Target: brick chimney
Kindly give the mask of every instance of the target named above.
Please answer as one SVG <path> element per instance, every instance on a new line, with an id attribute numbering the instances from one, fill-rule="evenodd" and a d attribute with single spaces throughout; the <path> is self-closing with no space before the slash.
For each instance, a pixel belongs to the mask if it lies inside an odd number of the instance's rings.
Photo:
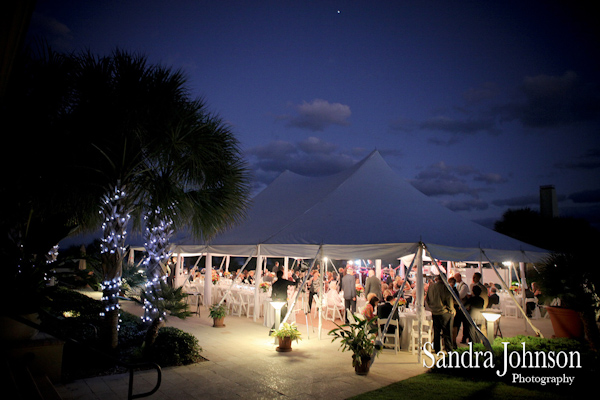
<path id="1" fill-rule="evenodd" d="M 554 218 L 559 216 L 558 212 L 558 208 L 557 199 L 555 188 L 553 185 L 547 185 L 543 186 L 540 186 L 540 213 L 542 217 L 547 218 Z"/>

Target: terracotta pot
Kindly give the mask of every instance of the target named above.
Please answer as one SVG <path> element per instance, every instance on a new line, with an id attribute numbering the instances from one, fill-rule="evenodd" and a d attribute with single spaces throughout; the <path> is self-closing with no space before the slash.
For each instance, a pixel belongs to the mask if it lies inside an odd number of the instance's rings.
<path id="1" fill-rule="evenodd" d="M 583 324 L 581 320 L 580 315 L 577 311 L 565 308 L 547 306 L 546 309 L 549 314 L 556 337 L 562 337 L 578 339 L 584 339 L 584 333 Z"/>
<path id="2" fill-rule="evenodd" d="M 290 337 L 279 337 L 279 345 L 276 349 L 277 351 L 282 352 L 287 352 L 292 351 L 291 345 L 292 341 Z"/>
<path id="3" fill-rule="evenodd" d="M 224 317 L 220 317 L 222 318 L 213 318 L 213 327 L 220 328 L 224 328 L 225 326 L 224 321 Z"/>
<path id="4" fill-rule="evenodd" d="M 358 375 L 366 375 L 369 373 L 370 367 L 370 360 L 365 360 L 367 361 L 362 361 L 360 365 L 356 365 L 355 368 L 355 373 Z"/>

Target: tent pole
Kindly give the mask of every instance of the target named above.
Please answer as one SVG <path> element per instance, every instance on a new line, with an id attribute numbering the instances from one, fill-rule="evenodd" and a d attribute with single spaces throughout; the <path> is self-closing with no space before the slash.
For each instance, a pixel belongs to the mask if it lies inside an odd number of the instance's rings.
<path id="1" fill-rule="evenodd" d="M 338 277 L 340 276 L 339 272 L 336 267 L 332 260 L 330 258 L 329 261 L 331 264 Z M 338 292 L 339 290 L 341 288 L 338 288 Z"/>
<path id="2" fill-rule="evenodd" d="M 204 295 L 205 303 L 212 305 L 212 263 L 211 254 L 207 252 L 205 255 L 205 264 L 204 291 Z"/>
<path id="3" fill-rule="evenodd" d="M 526 300 L 526 290 L 528 287 L 528 283 L 526 279 L 525 270 L 525 265 L 523 262 L 519 262 L 519 267 L 521 278 L 521 284 L 522 282 L 521 291 L 521 297 L 522 303 L 524 306 L 526 312 L 527 305 Z M 524 320 L 524 329 L 527 330 L 527 320 Z"/>
<path id="4" fill-rule="evenodd" d="M 257 310 L 259 310 L 260 304 L 259 297 L 260 283 L 262 275 L 262 264 L 261 247 L 259 243 L 257 246 L 257 253 L 255 273 L 255 283 L 254 306 L 254 322 L 258 321 L 257 320 Z"/>
<path id="5" fill-rule="evenodd" d="M 382 336 L 378 339 L 382 341 L 385 334 L 387 334 L 388 329 L 390 321 L 396 310 L 398 306 L 399 302 L 399 301 L 402 296 L 400 294 L 396 296 L 396 300 L 394 302 L 393 308 L 389 315 L 383 330 L 382 331 Z M 405 272 L 404 270 L 411 270 L 414 263 L 416 257 L 413 257 L 413 261 L 412 259 L 411 264 L 400 271 Z M 403 282 L 403 283 L 399 289 L 399 292 L 403 291 L 404 285 L 406 282 L 406 278 Z"/>
<path id="6" fill-rule="evenodd" d="M 424 316 L 424 308 L 423 301 L 424 297 L 423 266 L 422 254 L 424 247 L 424 243 L 420 242 L 416 256 L 417 270 L 416 298 L 415 305 L 416 315 L 418 323 L 419 340 L 418 343 L 421 344 L 422 342 L 422 328 Z M 418 354 L 418 363 L 421 364 L 422 357 L 421 350 L 422 352 L 421 346 L 419 346 L 417 356 Z"/>
<path id="7" fill-rule="evenodd" d="M 232 277 L 232 282 L 227 290 L 222 297 L 218 304 L 220 305 L 224 300 L 226 297 L 230 292 L 237 278 L 243 271 L 249 262 L 252 258 L 254 254 L 254 253 L 247 258 L 245 263 L 244 264 L 238 271 L 236 275 Z"/>
<path id="8" fill-rule="evenodd" d="M 509 287 L 504 280 L 493 264 L 489 259 L 482 248 L 481 251 L 491 265 L 500 280 L 503 287 L 509 294 L 511 298 L 517 307 L 524 316 L 524 317 L 534 331 L 538 337 L 544 337 L 540 330 L 536 327 L 535 327 L 527 316 L 523 309 L 520 305 L 511 291 Z"/>
<path id="9" fill-rule="evenodd" d="M 319 317 L 318 328 L 319 339 L 321 339 L 322 329 L 322 321 L 323 313 L 322 315 L 324 284 L 324 278 L 325 264 L 322 259 L 322 253 L 318 253 L 321 258 L 320 265 L 320 274 L 319 287 L 320 287 L 319 294 L 319 303 L 318 313 Z"/>
<path id="10" fill-rule="evenodd" d="M 322 245 L 320 245 L 316 255 L 306 273 L 301 285 L 297 289 L 296 295 L 290 307 L 288 307 L 288 311 L 285 316 L 282 322 L 282 323 L 286 322 L 294 308 L 298 298 L 301 293 L 302 289 L 305 285 L 319 255 L 321 253 Z M 307 326 L 307 331 L 308 329 L 308 324 Z"/>
<path id="11" fill-rule="evenodd" d="M 474 322 L 471 317 L 469 313 L 464 306 L 456 293 L 449 284 L 446 273 L 445 273 L 438 267 L 439 274 L 446 287 L 450 292 L 452 296 L 456 302 L 460 306 L 461 310 L 465 316 L 470 325 L 475 329 L 482 342 L 489 351 L 493 351 L 492 350 L 491 344 L 485 335 L 481 331 Z M 425 249 L 428 255 L 431 259 L 437 266 L 438 260 L 433 256 L 425 245 Z"/>

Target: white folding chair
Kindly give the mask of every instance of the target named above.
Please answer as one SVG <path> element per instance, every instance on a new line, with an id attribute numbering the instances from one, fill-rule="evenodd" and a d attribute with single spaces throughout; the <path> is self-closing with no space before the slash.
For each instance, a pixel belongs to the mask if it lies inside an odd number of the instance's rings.
<path id="1" fill-rule="evenodd" d="M 421 342 L 419 342 L 419 337 L 418 322 L 417 318 L 412 320 L 411 329 L 410 347 L 413 355 L 415 354 L 415 350 L 421 347 L 425 343 L 429 342 L 432 343 L 433 339 L 432 321 L 423 321 L 421 328 Z"/>
<path id="2" fill-rule="evenodd" d="M 387 324 L 387 319 L 377 319 L 378 329 L 378 336 L 382 338 L 383 348 L 389 348 L 391 345 L 396 355 L 400 348 L 399 325 L 398 320 L 391 319 L 388 327 L 388 331 L 384 336 L 382 333 L 381 326 Z M 389 327 L 393 327 L 391 326 L 395 326 L 394 333 L 389 333 Z M 390 344 L 390 341 L 386 342 L 386 339 L 393 339 L 393 344 Z"/>
<path id="3" fill-rule="evenodd" d="M 512 304 L 506 304 L 504 307 L 504 316 L 508 318 L 518 318 L 518 310 L 516 305 Z"/>
<path id="4" fill-rule="evenodd" d="M 241 310 L 240 309 L 241 314 L 246 314 L 247 316 L 248 310 L 248 303 L 245 297 L 241 292 L 237 292 L 235 295 L 235 296 L 238 300 L 239 301 Z"/>
<path id="5" fill-rule="evenodd" d="M 238 316 L 242 316 L 243 308 L 242 303 L 237 295 L 233 295 L 230 291 L 230 293 L 228 293 L 226 297 L 229 309 L 230 309 L 230 314 L 233 315 Z"/>
<path id="6" fill-rule="evenodd" d="M 187 293 L 186 302 L 190 308 L 190 312 L 194 314 L 194 313 L 200 316 L 200 292 L 190 291 L 188 292 Z"/>
<path id="7" fill-rule="evenodd" d="M 337 317 L 338 318 L 343 321 L 344 321 L 343 311 L 344 311 L 343 305 L 333 304 L 332 304 L 328 302 L 328 303 L 325 309 L 326 310 L 325 315 L 325 319 L 328 320 L 335 321 Z"/>
<path id="8" fill-rule="evenodd" d="M 245 306 L 246 316 L 249 318 L 254 317 L 255 306 L 254 301 L 254 295 L 249 293 L 241 293 L 241 296 L 244 301 Z"/>
<path id="9" fill-rule="evenodd" d="M 353 314 L 350 309 L 347 309 L 346 311 L 348 318 L 349 323 L 354 324 L 356 323 L 356 319 L 355 319 Z"/>

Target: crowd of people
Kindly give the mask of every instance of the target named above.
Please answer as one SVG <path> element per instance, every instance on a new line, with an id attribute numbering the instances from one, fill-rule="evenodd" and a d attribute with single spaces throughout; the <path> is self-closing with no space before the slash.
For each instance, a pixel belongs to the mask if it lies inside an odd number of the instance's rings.
<path id="1" fill-rule="evenodd" d="M 482 311 L 500 303 L 496 286 L 482 283 L 482 273 L 474 272 L 470 285 L 464 282 L 461 274 L 457 272 L 448 278 L 448 282 L 463 307 L 459 305 L 439 276 L 434 276 L 425 282 L 425 307 L 432 312 L 433 332 L 433 345 L 436 352 L 443 348 L 448 351 L 456 348 L 459 343 L 463 344 L 479 341 L 477 332 L 468 321 L 462 310 L 466 310 L 475 324 L 480 328 L 485 329 Z M 368 319 L 379 318 L 384 319 L 388 317 L 397 298 L 403 298 L 402 304 L 410 305 L 416 297 L 416 284 L 409 280 L 405 281 L 401 276 L 396 276 L 393 269 L 386 269 L 380 279 L 373 269 L 369 269 L 363 286 L 360 274 L 350 262 L 338 271 L 327 271 L 323 277 L 324 296 L 327 303 L 342 306 L 353 313 L 357 312 L 357 299 L 360 290 L 365 292 L 366 304 L 360 312 Z M 308 293 L 308 312 L 312 310 L 314 298 L 320 294 L 321 283 L 320 268 L 316 267 L 309 272 L 305 269 L 291 268 L 285 276 L 283 267 L 277 261 L 271 270 L 263 275 L 262 280 L 271 284 L 274 289 L 283 289 L 276 296 L 282 297 L 290 285 L 297 286 L 309 273 L 306 286 L 303 290 Z M 255 270 L 246 270 L 233 275 L 238 282 L 251 285 L 255 283 Z M 534 282 L 526 291 L 527 298 L 541 295 Z M 536 303 L 527 303 L 526 312 L 530 316 Z M 458 339 L 462 327 L 462 338 Z M 344 322 L 349 323 L 347 314 Z"/>

